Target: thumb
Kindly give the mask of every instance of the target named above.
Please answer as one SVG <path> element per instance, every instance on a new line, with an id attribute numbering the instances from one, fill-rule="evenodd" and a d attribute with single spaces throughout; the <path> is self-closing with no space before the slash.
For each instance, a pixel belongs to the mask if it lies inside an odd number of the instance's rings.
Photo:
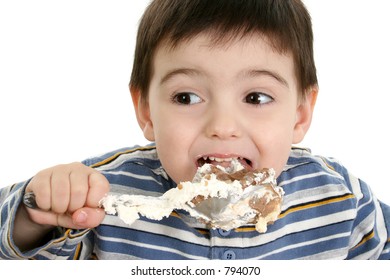
<path id="1" fill-rule="evenodd" d="M 85 207 L 77 210 L 72 214 L 72 221 L 74 225 L 78 228 L 92 228 L 96 227 L 101 224 L 105 216 L 105 212 L 104 209 L 100 208 L 95 208 Z"/>

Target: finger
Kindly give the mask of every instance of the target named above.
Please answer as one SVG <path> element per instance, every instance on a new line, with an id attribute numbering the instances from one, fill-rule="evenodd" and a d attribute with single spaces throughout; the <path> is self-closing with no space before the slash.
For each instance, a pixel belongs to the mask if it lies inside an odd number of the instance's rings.
<path id="1" fill-rule="evenodd" d="M 79 229 L 83 228 L 83 227 L 75 225 L 73 222 L 72 215 L 68 214 L 70 213 L 59 214 L 52 212 L 47 212 L 36 210 L 32 210 L 28 209 L 29 213 L 31 219 L 35 222 L 39 224 L 49 225 L 73 229 Z"/>
<path id="2" fill-rule="evenodd" d="M 59 168 L 54 169 L 51 178 L 51 211 L 55 213 L 61 214 L 66 212 L 68 208 L 70 195 L 70 190 L 69 171 L 61 166 L 57 167 Z"/>
<path id="3" fill-rule="evenodd" d="M 96 227 L 101 224 L 105 216 L 104 210 L 100 208 L 91 208 L 85 207 L 75 211 L 72 215 L 68 213 L 61 214 L 57 214 L 52 212 L 47 212 L 38 210 L 28 209 L 27 210 L 31 219 L 36 223 L 44 225 L 49 225 L 62 227 L 72 229 L 85 229 L 92 228 Z"/>
<path id="4" fill-rule="evenodd" d="M 105 211 L 101 208 L 93 208 L 86 207 L 79 209 L 72 214 L 72 222 L 75 228 L 81 229 L 82 228 L 92 228 L 96 227 L 101 224 L 105 216 Z"/>
<path id="5" fill-rule="evenodd" d="M 26 188 L 26 192 L 31 192 L 35 194 L 35 201 L 38 207 L 43 210 L 47 211 L 50 210 L 51 206 L 51 188 L 50 184 L 51 178 L 51 171 L 48 169 L 42 171 L 38 173 L 32 178 L 30 182 L 27 186 Z"/>
<path id="6" fill-rule="evenodd" d="M 97 208 L 99 205 L 100 200 L 109 192 L 109 183 L 105 176 L 100 173 L 96 172 L 89 174 L 89 189 L 87 197 L 86 206 L 93 208 Z"/>
<path id="7" fill-rule="evenodd" d="M 58 214 L 48 211 L 42 211 L 42 210 L 26 208 L 27 211 L 29 216 L 32 221 L 38 224 L 45 225 L 59 226 L 58 223 Z"/>
<path id="8" fill-rule="evenodd" d="M 87 175 L 83 172 L 78 171 L 74 171 L 69 175 L 70 183 L 70 199 L 68 208 L 68 212 L 72 213 L 78 209 L 83 207 L 85 204 L 88 192 L 88 175 Z"/>

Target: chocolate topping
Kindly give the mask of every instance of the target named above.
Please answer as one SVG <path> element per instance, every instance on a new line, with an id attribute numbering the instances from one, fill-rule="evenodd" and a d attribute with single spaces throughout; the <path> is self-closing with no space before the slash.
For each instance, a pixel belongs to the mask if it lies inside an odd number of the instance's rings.
<path id="1" fill-rule="evenodd" d="M 243 190 L 251 186 L 257 186 L 252 190 L 257 193 L 248 200 L 247 205 L 257 213 L 246 222 L 256 224 L 256 229 L 260 232 L 266 232 L 266 225 L 271 224 L 276 220 L 281 208 L 283 190 L 275 185 L 273 170 L 265 168 L 264 169 L 252 170 L 241 169 L 241 170 L 229 173 L 227 169 L 212 165 L 210 165 L 205 168 L 200 169 L 195 177 L 194 181 L 198 182 L 203 178 L 205 187 L 208 185 L 208 180 L 212 179 L 211 174 L 214 174 L 216 179 L 228 184 L 238 181 L 242 187 Z M 190 201 L 195 205 L 197 205 L 209 198 L 208 197 L 198 195 Z M 213 227 L 213 220 L 205 223 Z"/>
<path id="2" fill-rule="evenodd" d="M 203 174 L 203 178 L 210 179 L 209 174 L 215 174 L 218 180 L 227 182 L 240 181 L 244 189 L 249 186 L 252 185 L 258 185 L 262 184 L 264 180 L 268 178 L 270 176 L 269 171 L 267 168 L 259 169 L 251 171 L 244 169 L 242 169 L 233 173 L 228 173 L 224 171 L 218 167 L 214 165 L 210 166 L 209 172 Z M 264 174 L 263 178 L 259 181 L 256 181 L 254 178 L 256 177 L 255 174 L 260 174 L 258 173 Z"/>
<path id="3" fill-rule="evenodd" d="M 260 216 L 266 216 L 275 211 L 276 207 L 278 207 L 281 203 L 282 199 L 281 198 L 276 192 L 272 186 L 273 185 L 266 185 L 262 187 L 269 189 L 268 190 L 273 194 L 272 196 L 252 198 L 249 202 L 249 206 L 258 211 Z"/>

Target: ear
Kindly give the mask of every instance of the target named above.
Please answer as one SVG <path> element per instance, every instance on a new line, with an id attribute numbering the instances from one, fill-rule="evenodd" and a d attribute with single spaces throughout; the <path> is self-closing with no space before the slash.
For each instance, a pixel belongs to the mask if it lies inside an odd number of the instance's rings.
<path id="1" fill-rule="evenodd" d="M 155 140 L 154 135 L 153 123 L 150 116 L 150 111 L 149 102 L 142 97 L 141 92 L 140 90 L 130 86 L 130 90 L 135 111 L 138 123 L 143 132 L 144 135 L 146 139 L 150 141 L 154 141 Z"/>
<path id="2" fill-rule="evenodd" d="M 306 94 L 305 99 L 299 101 L 297 108 L 296 121 L 294 129 L 293 140 L 293 144 L 296 144 L 302 141 L 308 130 L 311 124 L 312 118 L 317 97 L 318 93 L 318 86 L 314 86 L 307 90 L 309 91 Z"/>

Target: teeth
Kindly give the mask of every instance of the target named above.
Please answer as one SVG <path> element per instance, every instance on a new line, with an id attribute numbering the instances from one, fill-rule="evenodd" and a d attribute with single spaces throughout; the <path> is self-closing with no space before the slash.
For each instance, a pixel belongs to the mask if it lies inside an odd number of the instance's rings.
<path id="1" fill-rule="evenodd" d="M 220 162 L 224 162 L 229 161 L 229 162 L 233 160 L 233 158 L 222 158 L 224 159 L 220 158 L 215 158 L 215 161 Z"/>
<path id="2" fill-rule="evenodd" d="M 235 159 L 237 160 L 238 159 L 242 160 L 243 159 L 242 157 L 234 158 L 221 158 L 213 157 L 209 156 L 211 157 L 204 156 L 203 159 L 206 161 L 207 160 L 219 162 L 229 162 Z"/>

